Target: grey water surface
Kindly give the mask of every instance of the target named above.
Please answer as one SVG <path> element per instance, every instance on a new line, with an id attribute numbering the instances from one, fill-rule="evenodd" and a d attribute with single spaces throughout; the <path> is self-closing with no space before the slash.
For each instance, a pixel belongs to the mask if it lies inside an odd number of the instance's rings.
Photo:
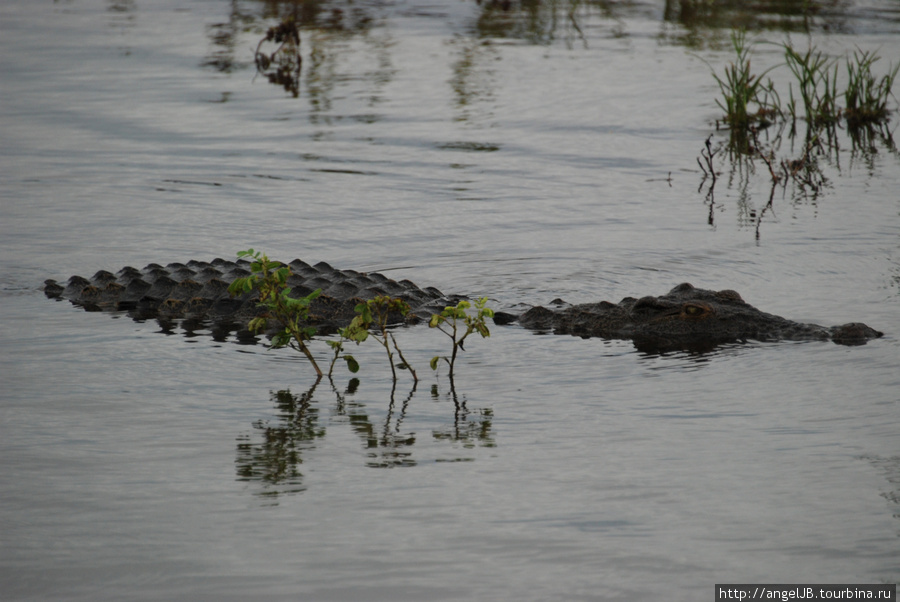
<path id="1" fill-rule="evenodd" d="M 778 43 L 813 44 L 836 58 L 859 48 L 879 52 L 878 73 L 900 60 L 900 11 L 894 2 L 789 3 L 758 13 L 725 3 L 613 2 L 562 3 L 383 1 L 290 3 L 208 0 L 13 0 L 0 3 L 0 596 L 5 600 L 712 600 L 714 583 L 896 583 L 900 577 L 900 157 L 889 139 L 855 147 L 842 129 L 839 150 L 820 157 L 823 185 L 812 192 L 789 182 L 772 196 L 767 168 L 714 157 L 720 175 L 712 194 L 696 161 L 707 138 L 724 143 L 711 68 L 725 68 L 731 26 L 750 27 L 760 70 L 783 61 Z M 382 353 L 375 344 L 353 349 L 363 366 L 355 377 L 339 365 L 334 382 L 316 382 L 300 355 L 132 321 L 127 315 L 93 313 L 43 297 L 42 282 L 133 265 L 229 257 L 251 246 L 278 257 L 384 273 L 452 293 L 489 296 L 494 307 L 513 311 L 560 297 L 572 302 L 661 294 L 684 280 L 705 288 L 734 289 L 763 311 L 826 325 L 862 320 L 887 334 L 859 348 L 822 342 L 733 344 L 706 354 L 643 355 L 627 342 L 534 334 L 515 326 L 492 326 L 492 337 L 467 342 L 452 390 L 445 369 L 432 374 L 427 360 L 449 351 L 448 339 L 424 326 L 399 329 L 396 336 L 422 378 L 416 388 L 404 373 L 394 387 Z M 255 72 L 254 51 L 267 30 L 295 8 L 300 18 L 302 68 L 296 94 Z M 784 141 L 779 152 L 796 158 L 804 143 Z M 789 82 L 783 67 L 772 72 L 779 85 Z"/>

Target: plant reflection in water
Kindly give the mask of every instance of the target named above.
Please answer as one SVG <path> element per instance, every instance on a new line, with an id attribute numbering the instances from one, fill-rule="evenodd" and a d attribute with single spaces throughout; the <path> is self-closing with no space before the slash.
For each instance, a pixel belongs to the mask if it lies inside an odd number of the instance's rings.
<path id="1" fill-rule="evenodd" d="M 257 489 L 256 494 L 270 498 L 302 492 L 307 488 L 301 467 L 329 429 L 346 423 L 360 439 L 365 455 L 365 465 L 374 468 L 413 467 L 418 464 L 412 449 L 417 441 L 416 432 L 403 424 L 417 390 L 415 384 L 400 404 L 395 403 L 393 388 L 384 418 L 375 419 L 364 403 L 354 400 L 361 381 L 355 378 L 351 380 L 342 392 L 331 382 L 335 400 L 329 412 L 323 412 L 323 405 L 315 396 L 319 380 L 304 393 L 296 394 L 287 389 L 270 392 L 270 399 L 278 410 L 274 419 L 254 421 L 251 432 L 237 436 L 236 461 L 237 480 L 253 484 Z M 431 430 L 434 442 L 447 443 L 455 450 L 470 450 L 476 447 L 492 447 L 496 445 L 492 430 L 493 412 L 491 408 L 468 409 L 464 397 L 461 401 L 454 389 L 442 395 L 436 383 L 430 391 L 433 402 L 453 402 L 452 420 L 442 427 Z M 475 456 L 455 453 L 431 461 L 438 462 L 473 461 Z"/>

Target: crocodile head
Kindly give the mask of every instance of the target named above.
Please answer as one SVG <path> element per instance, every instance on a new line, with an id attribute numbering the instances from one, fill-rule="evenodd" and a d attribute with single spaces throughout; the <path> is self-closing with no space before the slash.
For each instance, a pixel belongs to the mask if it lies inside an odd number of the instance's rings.
<path id="1" fill-rule="evenodd" d="M 883 334 L 861 323 L 854 323 L 830 328 L 813 324 L 801 323 L 763 312 L 745 302 L 737 292 L 732 290 L 715 291 L 696 288 L 690 284 L 682 283 L 663 296 L 648 296 L 637 299 L 628 297 L 616 304 L 607 301 L 563 307 L 555 310 L 534 307 L 519 318 L 520 323 L 527 328 L 577 336 L 633 340 L 638 349 L 650 351 L 665 351 L 679 349 L 704 351 L 725 343 L 749 340 L 828 340 L 847 345 L 862 344 Z"/>

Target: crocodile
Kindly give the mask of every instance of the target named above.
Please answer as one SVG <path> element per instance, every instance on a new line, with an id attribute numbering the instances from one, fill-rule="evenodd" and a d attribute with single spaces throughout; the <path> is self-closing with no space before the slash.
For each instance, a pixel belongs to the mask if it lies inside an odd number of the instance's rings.
<path id="1" fill-rule="evenodd" d="M 520 314 L 495 311 L 494 322 L 503 325 L 515 323 L 537 332 L 631 340 L 639 350 L 654 352 L 681 350 L 705 351 L 726 343 L 754 340 L 829 340 L 842 345 L 859 345 L 884 334 L 860 322 L 831 327 L 796 322 L 761 311 L 746 302 L 733 290 L 710 291 L 683 282 L 662 296 L 626 297 L 616 304 L 607 301 L 573 305 L 555 299 L 550 307 L 534 306 Z M 227 288 L 234 279 L 250 275 L 250 262 L 240 259 L 236 261 L 217 259 L 210 262 L 190 261 L 186 263 L 150 264 L 141 269 L 125 267 L 115 273 L 100 270 L 90 278 L 72 276 L 63 285 L 53 279 L 45 281 L 44 291 L 47 298 L 64 299 L 88 311 L 121 311 L 138 321 L 156 319 L 166 332 L 178 325 L 186 331 L 207 330 L 219 341 L 234 333 L 241 342 L 256 342 L 256 336 L 248 330 L 248 322 L 265 311 L 258 303 L 258 292 L 230 295 Z M 381 295 L 404 299 L 412 309 L 408 316 L 392 315 L 392 323 L 419 321 L 466 297 L 462 295 L 446 295 L 434 287 L 421 288 L 408 280 L 395 281 L 382 274 L 337 269 L 324 262 L 313 265 L 296 259 L 288 264 L 292 272 L 287 281 L 293 297 L 305 296 L 318 288 L 322 292 L 310 305 L 310 321 L 322 332 L 331 332 L 352 320 L 357 303 Z"/>

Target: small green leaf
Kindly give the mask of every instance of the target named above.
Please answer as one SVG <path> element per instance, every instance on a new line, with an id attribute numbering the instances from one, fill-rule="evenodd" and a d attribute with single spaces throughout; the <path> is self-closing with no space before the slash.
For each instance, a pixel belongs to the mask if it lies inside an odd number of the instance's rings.
<path id="1" fill-rule="evenodd" d="M 435 356 L 431 359 L 430 364 L 431 368 L 433 371 L 438 369 L 437 368 L 440 360 L 440 356 Z"/>
<path id="2" fill-rule="evenodd" d="M 372 317 L 370 307 L 368 304 L 362 304 L 359 313 L 360 315 L 358 316 L 360 325 L 367 325 L 372 323 Z"/>
<path id="3" fill-rule="evenodd" d="M 291 335 L 287 331 L 283 331 L 278 333 L 274 336 L 272 340 L 273 341 L 272 348 L 280 348 L 288 345 L 291 339 Z"/>
<path id="4" fill-rule="evenodd" d="M 228 291 L 231 296 L 235 296 L 243 292 L 243 278 L 238 278 L 233 281 L 228 287 Z"/>
<path id="5" fill-rule="evenodd" d="M 360 369 L 359 363 L 358 363 L 353 356 L 345 355 L 342 357 L 346 360 L 348 369 L 352 373 L 357 373 Z"/>
<path id="6" fill-rule="evenodd" d="M 287 309 L 293 312 L 299 312 L 308 307 L 308 302 L 305 298 L 297 299 L 289 296 L 291 291 L 288 289 L 281 290 L 280 296 Z"/>
<path id="7" fill-rule="evenodd" d="M 236 280 L 235 282 L 239 284 L 239 293 L 246 293 L 251 292 L 256 281 L 255 277 L 245 277 Z"/>

